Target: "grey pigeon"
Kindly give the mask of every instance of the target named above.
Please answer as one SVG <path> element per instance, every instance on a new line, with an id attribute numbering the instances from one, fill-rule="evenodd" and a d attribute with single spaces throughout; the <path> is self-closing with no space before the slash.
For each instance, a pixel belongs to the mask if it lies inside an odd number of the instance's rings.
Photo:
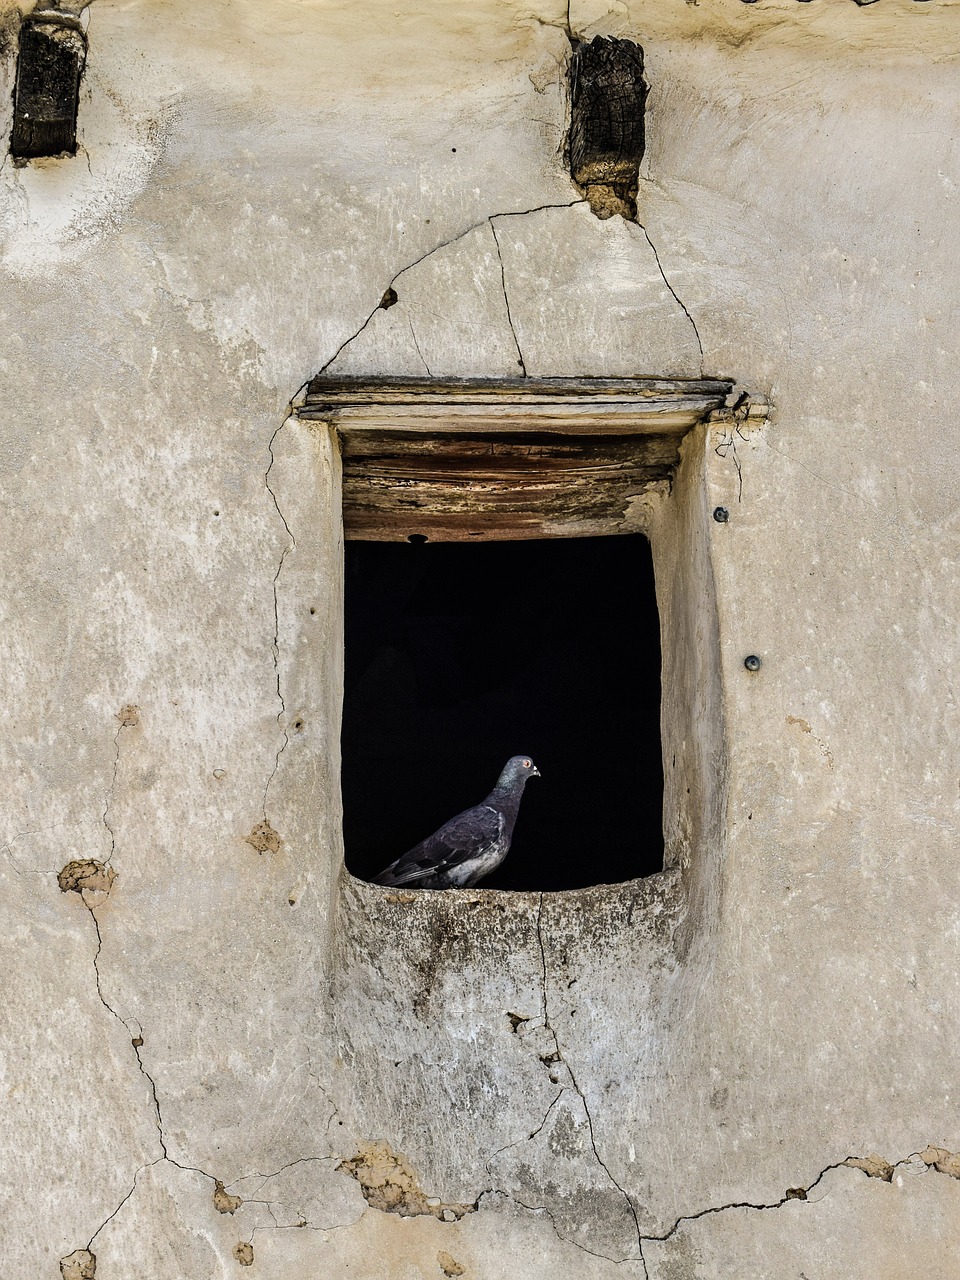
<path id="1" fill-rule="evenodd" d="M 432 889 L 441 889 L 473 886 L 500 864 L 508 852 L 524 788 L 529 777 L 541 776 L 529 756 L 517 755 L 508 760 L 492 792 L 479 804 L 455 816 L 434 833 L 391 864 L 375 878 L 374 883 Z"/>

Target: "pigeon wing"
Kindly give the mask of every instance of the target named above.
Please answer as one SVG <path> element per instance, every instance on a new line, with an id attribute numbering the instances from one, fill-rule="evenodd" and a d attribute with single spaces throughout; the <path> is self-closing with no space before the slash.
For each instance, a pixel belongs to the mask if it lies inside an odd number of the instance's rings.
<path id="1" fill-rule="evenodd" d="M 480 857 L 502 837 L 504 819 L 499 810 L 487 805 L 480 805 L 463 812 L 450 820 L 436 832 L 398 859 L 375 878 L 375 883 L 391 885 L 417 885 L 437 878 L 443 883 L 447 873 L 459 865 Z"/>

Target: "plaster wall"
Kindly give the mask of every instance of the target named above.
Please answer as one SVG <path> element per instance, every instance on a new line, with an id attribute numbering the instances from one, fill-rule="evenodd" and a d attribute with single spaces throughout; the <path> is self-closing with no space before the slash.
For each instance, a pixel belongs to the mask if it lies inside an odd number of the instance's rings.
<path id="1" fill-rule="evenodd" d="M 656 1277 L 903 1277 L 905 1258 L 954 1259 L 960 1246 L 955 1046 L 958 1040 L 957 699 L 958 513 L 954 458 L 960 95 L 954 3 L 632 3 L 419 5 L 93 0 L 76 158 L 0 165 L 0 425 L 4 795 L 0 855 L 5 927 L 0 1246 L 4 1274 L 106 1280 L 255 1275 Z M 676 702 L 665 704 L 670 870 L 650 881 L 568 895 L 464 894 L 405 902 L 341 876 L 337 745 L 340 679 L 338 455 L 329 433 L 290 414 L 300 387 L 322 366 L 334 372 L 453 375 L 698 374 L 730 377 L 776 406 L 769 423 L 706 427 L 689 437 L 677 485 L 648 512 Z M 564 69 L 572 33 L 639 39 L 652 88 L 636 225 L 595 219 L 563 171 Z M 7 136 L 19 9 L 4 9 L 0 122 Z M 91 866 L 65 891 L 57 874 L 74 861 Z M 843 1161 L 878 1153 L 873 1176 Z"/>

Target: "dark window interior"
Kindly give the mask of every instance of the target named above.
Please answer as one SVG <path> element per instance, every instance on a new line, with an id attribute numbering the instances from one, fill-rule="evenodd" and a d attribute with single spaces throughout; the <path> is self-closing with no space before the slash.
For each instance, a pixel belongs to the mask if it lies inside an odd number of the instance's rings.
<path id="1" fill-rule="evenodd" d="M 640 535 L 481 543 L 346 542 L 346 654 L 342 779 L 347 867 L 360 878 L 370 878 L 457 813 L 486 797 L 508 756 L 529 752 L 542 773 L 526 787 L 510 854 L 479 887 L 524 890 L 558 890 L 622 881 L 656 872 L 663 866 L 659 624 L 649 543 Z"/>

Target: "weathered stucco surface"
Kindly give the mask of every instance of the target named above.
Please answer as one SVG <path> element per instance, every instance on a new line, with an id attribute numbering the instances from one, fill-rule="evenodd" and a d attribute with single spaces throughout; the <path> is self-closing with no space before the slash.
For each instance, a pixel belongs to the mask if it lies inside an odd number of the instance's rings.
<path id="1" fill-rule="evenodd" d="M 276 0 L 209 6 L 178 0 L 93 0 L 75 158 L 0 165 L 0 552 L 4 582 L 0 874 L 5 922 L 0 1243 L 4 1274 L 70 1280 L 232 1276 L 464 1276 L 888 1278 L 958 1269 L 960 1188 L 951 1163 L 910 1159 L 929 1146 L 960 1151 L 956 1082 L 960 913 L 957 657 L 960 521 L 954 465 L 960 100 L 955 4 L 855 3 L 553 4 Z M 674 488 L 649 513 L 665 636 L 668 871 L 650 881 L 561 895 L 392 895 L 343 876 L 339 832 L 340 560 L 337 453 L 328 431 L 290 415 L 300 386 L 324 365 L 333 372 L 452 375 L 723 375 L 775 405 L 772 418 L 693 432 Z M 565 174 L 563 75 L 571 31 L 641 40 L 651 89 L 637 221 L 595 220 Z M 8 132 L 18 10 L 5 7 L 0 44 L 0 125 Z M 896 1167 L 889 1182 L 840 1164 L 875 1153 Z M 62 890 L 57 875 L 72 861 L 93 867 Z"/>

